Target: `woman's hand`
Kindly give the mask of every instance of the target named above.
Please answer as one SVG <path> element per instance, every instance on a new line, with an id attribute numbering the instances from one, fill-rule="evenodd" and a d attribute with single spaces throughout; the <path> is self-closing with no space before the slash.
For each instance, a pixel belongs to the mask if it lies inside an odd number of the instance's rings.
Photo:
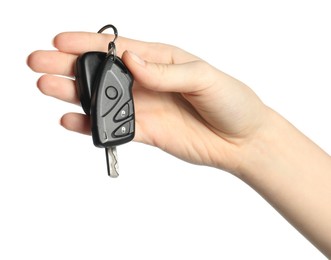
<path id="1" fill-rule="evenodd" d="M 331 209 L 330 205 L 331 191 L 331 161 L 330 156 L 313 143 L 283 118 L 263 104 L 255 94 L 244 84 L 218 70 L 199 58 L 180 49 L 169 45 L 143 42 L 123 38 L 119 38 L 116 43 L 118 52 L 135 78 L 133 90 L 136 115 L 136 141 L 156 146 L 188 162 L 216 167 L 233 173 L 247 183 L 260 194 L 327 256 L 331 257 Z M 29 56 L 28 65 L 35 71 L 45 73 L 39 80 L 37 85 L 43 93 L 72 103 L 79 104 L 74 82 L 72 78 L 74 64 L 78 55 L 88 51 L 106 51 L 108 44 L 112 39 L 111 35 L 88 33 L 62 33 L 55 38 L 54 44 L 58 51 L 36 51 Z M 89 116 L 75 113 L 68 113 L 63 116 L 61 123 L 67 129 L 86 134 L 90 133 Z"/>
<path id="2" fill-rule="evenodd" d="M 218 70 L 199 58 L 176 47 L 164 44 L 143 42 L 119 37 L 116 42 L 117 52 L 132 73 L 135 80 L 133 90 L 136 115 L 136 133 L 135 140 L 158 147 L 171 154 L 191 163 L 207 165 L 224 169 L 235 173 L 242 159 L 240 153 L 241 147 L 252 138 L 263 124 L 267 114 L 268 110 L 251 90 L 244 84 Z M 55 37 L 54 42 L 57 51 L 35 51 L 28 57 L 28 64 L 33 71 L 45 73 L 38 81 L 37 85 L 44 94 L 75 104 L 79 104 L 73 77 L 73 67 L 78 55 L 88 51 L 106 51 L 109 42 L 113 39 L 113 35 L 90 33 L 61 33 Z M 86 134 L 90 133 L 89 117 L 83 114 L 69 113 L 62 117 L 61 124 L 67 129 Z"/>

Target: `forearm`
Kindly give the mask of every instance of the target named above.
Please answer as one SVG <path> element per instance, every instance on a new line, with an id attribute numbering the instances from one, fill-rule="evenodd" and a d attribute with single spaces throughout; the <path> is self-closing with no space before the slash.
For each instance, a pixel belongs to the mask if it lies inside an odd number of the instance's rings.
<path id="1" fill-rule="evenodd" d="M 284 119 L 272 110 L 268 118 L 268 122 L 260 131 L 251 143 L 244 147 L 244 151 L 243 162 L 239 171 L 241 178 L 260 194 L 295 227 L 326 255 L 331 258 L 331 157 Z"/>

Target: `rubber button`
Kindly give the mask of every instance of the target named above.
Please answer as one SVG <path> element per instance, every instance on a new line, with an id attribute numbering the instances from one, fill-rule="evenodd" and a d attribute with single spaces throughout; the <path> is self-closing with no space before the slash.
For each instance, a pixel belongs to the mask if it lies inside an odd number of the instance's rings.
<path id="1" fill-rule="evenodd" d="M 114 135 L 117 137 L 119 137 L 124 136 L 129 134 L 131 129 L 130 128 L 131 125 L 130 122 L 131 121 L 127 122 L 122 125 L 115 131 Z"/>
<path id="2" fill-rule="evenodd" d="M 108 86 L 106 90 L 105 93 L 106 91 L 106 95 L 109 99 L 113 99 L 112 100 L 117 98 L 118 94 L 118 92 L 116 88 L 112 86 L 109 86 L 109 88 Z"/>
<path id="3" fill-rule="evenodd" d="M 125 119 L 130 115 L 129 112 L 129 104 L 127 104 L 129 103 L 125 104 L 117 114 L 115 117 L 116 122 L 117 121 L 120 121 Z"/>

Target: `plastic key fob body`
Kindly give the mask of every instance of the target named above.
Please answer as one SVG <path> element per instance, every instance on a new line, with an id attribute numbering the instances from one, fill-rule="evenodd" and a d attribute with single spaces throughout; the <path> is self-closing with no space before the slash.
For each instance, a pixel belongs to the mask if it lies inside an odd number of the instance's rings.
<path id="1" fill-rule="evenodd" d="M 135 126 L 133 97 L 132 93 L 133 77 L 120 58 L 112 55 L 106 55 L 99 66 L 95 65 L 97 72 L 93 83 L 90 110 L 92 135 L 94 145 L 98 147 L 104 147 L 104 148 L 116 146 L 129 142 L 134 138 Z M 95 59 L 99 59 L 99 55 L 93 54 L 96 55 Z"/>
<path id="2" fill-rule="evenodd" d="M 90 115 L 91 103 L 91 97 L 94 90 L 93 88 L 95 79 L 100 66 L 106 57 L 106 52 L 94 52 L 88 52 L 81 55 L 77 58 L 75 68 L 76 87 L 81 104 L 85 114 Z"/>

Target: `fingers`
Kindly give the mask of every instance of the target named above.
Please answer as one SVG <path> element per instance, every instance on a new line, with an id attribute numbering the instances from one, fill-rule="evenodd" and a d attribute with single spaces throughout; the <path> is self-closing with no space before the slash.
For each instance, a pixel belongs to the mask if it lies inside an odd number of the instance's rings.
<path id="1" fill-rule="evenodd" d="M 60 51 L 35 51 L 28 56 L 27 63 L 30 68 L 36 72 L 61 75 L 66 76 L 73 76 L 74 72 L 74 64 L 78 54 L 89 51 L 107 51 L 109 41 L 113 39 L 113 35 L 81 32 L 70 32 L 66 33 L 61 33 L 54 38 L 54 45 Z M 121 57 L 125 50 L 130 50 L 136 53 L 144 59 L 150 62 L 157 63 L 172 64 L 190 62 L 198 59 L 197 57 L 178 48 L 170 45 L 157 43 L 150 43 L 129 39 L 119 36 L 116 42 L 117 55 Z"/>
<path id="2" fill-rule="evenodd" d="M 118 37 L 116 41 L 117 55 L 121 57 L 125 50 L 130 50 L 138 54 L 146 60 L 159 63 L 183 63 L 197 58 L 195 56 L 171 45 L 156 43 L 150 43 L 131 39 L 123 37 Z M 80 54 L 89 51 L 107 51 L 108 43 L 114 39 L 114 36 L 110 34 L 101 33 L 75 32 L 65 32 L 57 35 L 54 39 L 54 45 L 59 51 L 74 54 Z"/>
<path id="3" fill-rule="evenodd" d="M 49 96 L 71 103 L 76 104 L 78 105 L 80 102 L 78 98 L 77 92 L 74 81 L 69 79 L 52 75 L 47 74 L 42 76 L 41 76 L 37 83 L 37 86 L 42 93 Z"/>
<path id="4" fill-rule="evenodd" d="M 76 55 L 58 52 L 59 51 L 35 51 L 28 56 L 27 63 L 28 65 L 33 71 L 43 73 L 54 74 L 66 76 L 73 76 L 74 72 L 74 64 L 77 57 Z"/>
<path id="5" fill-rule="evenodd" d="M 77 132 L 83 134 L 89 135 L 91 134 L 90 125 L 90 120 L 88 116 L 82 114 L 76 113 L 68 113 L 64 115 L 63 115 L 60 121 L 60 124 L 65 128 L 68 130 Z"/>
<path id="6" fill-rule="evenodd" d="M 59 50 L 67 53 L 78 54 L 90 51 L 101 51 L 106 52 L 108 47 L 108 43 L 114 39 L 113 35 L 104 33 L 100 34 L 87 32 L 63 32 L 54 37 L 54 46 Z M 118 37 L 116 41 L 116 46 L 121 45 L 122 47 L 118 49 L 118 54 L 122 55 L 122 51 L 126 45 L 130 45 L 130 43 L 136 45 L 137 50 L 143 46 L 145 46 L 143 42 L 136 41 L 124 38 L 125 37 Z"/>

